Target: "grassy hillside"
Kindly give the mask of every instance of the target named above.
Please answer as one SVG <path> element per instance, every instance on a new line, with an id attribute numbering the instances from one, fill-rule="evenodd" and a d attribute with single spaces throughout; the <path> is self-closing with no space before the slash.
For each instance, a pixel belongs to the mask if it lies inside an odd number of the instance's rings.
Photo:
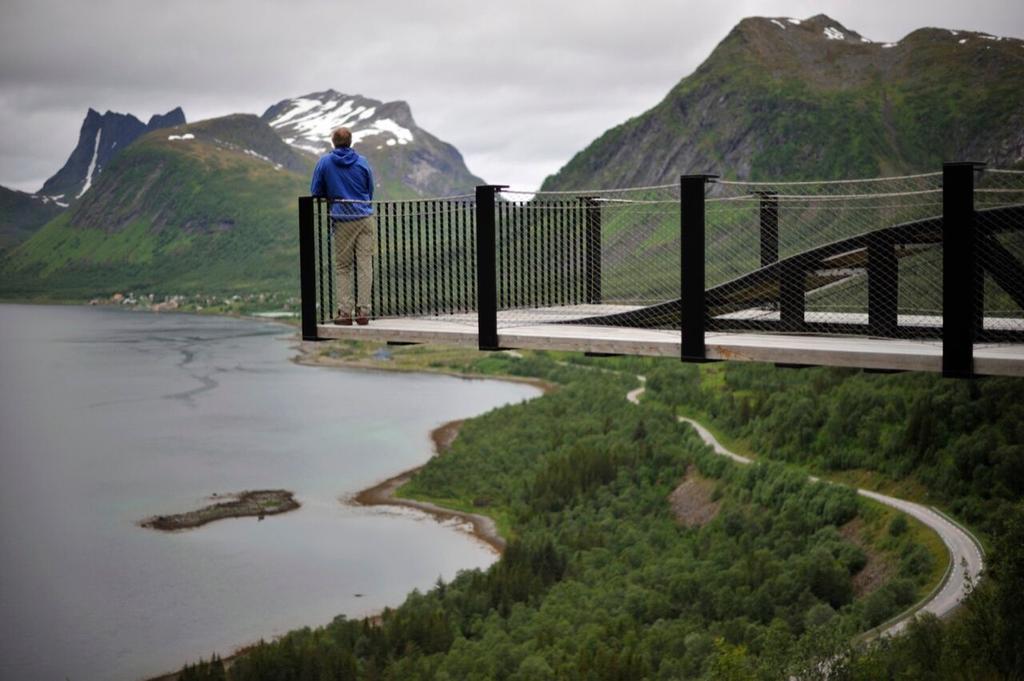
<path id="1" fill-rule="evenodd" d="M 44 201 L 29 194 L 0 186 L 0 254 L 25 240 L 61 212 L 62 208 L 52 201 Z"/>
<path id="2" fill-rule="evenodd" d="M 298 289 L 296 197 L 308 192 L 308 176 L 302 172 L 309 162 L 285 145 L 254 116 L 232 116 L 147 134 L 114 159 L 85 197 L 10 253 L 2 263 L 4 297 L 84 298 L 124 291 L 188 294 L 198 292 L 294 292 Z M 190 133 L 195 139 L 168 139 Z"/>
<path id="3" fill-rule="evenodd" d="M 821 15 L 801 22 L 752 17 L 739 23 L 695 72 L 681 80 L 656 107 L 604 133 L 543 184 L 543 189 L 639 186 L 676 181 L 680 174 L 710 172 L 741 179 L 835 179 L 938 170 L 944 160 L 982 160 L 1004 168 L 1024 160 L 1024 111 L 1019 102 L 1024 80 L 1024 43 L 1015 39 L 997 39 L 977 33 L 930 29 L 915 30 L 897 44 L 884 45 L 868 42 L 828 17 Z"/>

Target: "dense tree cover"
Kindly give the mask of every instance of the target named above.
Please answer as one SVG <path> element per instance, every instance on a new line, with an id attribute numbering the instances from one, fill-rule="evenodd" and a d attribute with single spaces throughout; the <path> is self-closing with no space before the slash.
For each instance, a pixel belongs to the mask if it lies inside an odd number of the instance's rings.
<path id="1" fill-rule="evenodd" d="M 988 558 L 985 578 L 965 600 L 963 608 L 947 622 L 930 615 L 922 616 L 910 625 L 902 636 L 873 641 L 870 646 L 847 642 L 827 629 L 818 644 L 819 660 L 830 660 L 827 676 L 820 666 L 807 669 L 800 679 L 828 678 L 832 681 L 935 681 L 946 680 L 967 681 L 1024 680 L 1024 558 L 1024 503 L 1019 501 L 1004 508 L 1005 513 L 993 522 L 993 549 Z M 747 649 L 722 642 L 711 668 L 714 679 L 747 679 L 759 676 L 765 661 L 749 655 Z M 777 654 L 790 655 L 788 650 L 780 648 Z"/>
<path id="2" fill-rule="evenodd" d="M 726 363 L 702 367 L 674 362 L 647 363 L 649 397 L 668 405 L 705 413 L 717 427 L 748 442 L 751 449 L 766 457 L 807 464 L 823 470 L 870 469 L 897 480 L 909 477 L 921 483 L 957 516 L 988 532 L 1010 503 L 1024 497 L 1024 380 L 1009 378 L 953 380 L 922 373 L 883 375 L 831 368 L 783 369 L 756 363 Z"/>
<path id="3" fill-rule="evenodd" d="M 849 488 L 809 482 L 803 474 L 772 463 L 741 467 L 711 453 L 669 409 L 654 403 L 638 407 L 625 402 L 624 393 L 637 384 L 631 375 L 566 365 L 541 355 L 519 360 L 489 356 L 478 370 L 497 370 L 495 364 L 564 384 L 543 398 L 499 409 L 466 423 L 450 451 L 430 462 L 408 485 L 412 494 L 459 500 L 511 519 L 510 543 L 502 558 L 486 571 L 467 571 L 425 593 L 412 593 L 402 605 L 371 621 L 340 618 L 324 628 L 295 631 L 276 642 L 258 645 L 232 665 L 227 677 L 238 681 L 327 679 L 434 680 L 508 679 L 512 681 L 679 679 L 721 676 L 739 668 L 751 678 L 778 679 L 796 671 L 811 669 L 840 642 L 896 613 L 915 600 L 924 571 L 909 532 L 886 533 L 891 550 L 904 558 L 896 578 L 867 598 L 854 599 L 850 578 L 866 564 L 863 550 L 844 539 L 836 527 L 868 512 Z M 667 497 L 688 473 L 709 479 L 720 507 L 716 517 L 702 527 L 684 528 L 672 516 Z"/>

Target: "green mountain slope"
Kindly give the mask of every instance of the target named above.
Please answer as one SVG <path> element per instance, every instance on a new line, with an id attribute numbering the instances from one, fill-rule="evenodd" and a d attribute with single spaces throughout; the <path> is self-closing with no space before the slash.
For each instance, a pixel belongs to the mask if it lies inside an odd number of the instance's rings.
<path id="1" fill-rule="evenodd" d="M 286 145 L 255 116 L 235 115 L 148 133 L 116 157 L 82 199 L 6 256 L 0 266 L 4 297 L 82 298 L 127 291 L 169 294 L 252 292 L 293 292 L 297 290 L 296 197 L 307 192 L 311 161 Z"/>
<path id="2" fill-rule="evenodd" d="M 50 199 L 10 189 L 0 186 L 0 253 L 25 240 L 41 227 L 61 212 L 62 208 Z"/>
<path id="3" fill-rule="evenodd" d="M 1020 94 L 1024 88 L 1024 41 L 932 28 L 916 30 L 894 45 L 873 43 L 822 14 L 805 20 L 749 18 L 739 23 L 695 72 L 681 80 L 656 107 L 604 133 L 542 185 L 545 190 L 587 187 L 622 187 L 674 182 L 680 174 L 711 172 L 738 179 L 837 179 L 938 169 L 943 160 L 982 160 L 1003 168 L 1024 161 L 1024 111 Z"/>

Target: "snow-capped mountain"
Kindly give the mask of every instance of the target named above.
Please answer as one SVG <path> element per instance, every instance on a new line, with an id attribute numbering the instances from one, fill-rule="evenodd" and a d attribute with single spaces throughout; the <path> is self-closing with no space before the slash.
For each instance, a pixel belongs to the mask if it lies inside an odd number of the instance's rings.
<path id="1" fill-rule="evenodd" d="M 333 90 L 326 90 L 279 102 L 267 109 L 262 118 L 286 143 L 303 152 L 318 156 L 331 150 L 330 134 L 336 127 L 347 126 L 353 131 L 353 147 L 368 158 L 375 171 L 382 198 L 397 198 L 411 190 L 414 195 L 435 196 L 468 192 L 483 180 L 471 174 L 458 150 L 417 126 L 407 103 L 403 101 L 384 102 L 357 95 L 346 95 Z"/>
<path id="2" fill-rule="evenodd" d="M 384 103 L 357 95 L 351 96 L 329 90 L 279 102 L 267 110 L 262 117 L 287 143 L 299 149 L 319 155 L 331 150 L 330 135 L 333 130 L 342 126 L 349 127 L 353 133 L 353 144 L 368 144 L 376 147 L 404 145 L 414 141 L 414 124 L 408 105 L 403 102 Z"/>
<path id="3" fill-rule="evenodd" d="M 152 116 L 146 125 L 133 115 L 108 111 L 102 115 L 90 107 L 81 128 L 78 143 L 64 165 L 55 175 L 48 179 L 38 194 L 48 197 L 63 206 L 83 195 L 92 185 L 98 175 L 113 157 L 141 135 L 152 130 L 186 123 L 182 109 L 178 107 L 165 114 Z"/>

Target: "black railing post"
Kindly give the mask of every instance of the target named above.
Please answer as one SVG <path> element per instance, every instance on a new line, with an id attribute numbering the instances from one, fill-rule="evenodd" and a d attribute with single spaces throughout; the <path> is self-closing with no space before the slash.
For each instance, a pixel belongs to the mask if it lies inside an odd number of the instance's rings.
<path id="1" fill-rule="evenodd" d="M 805 305 L 806 273 L 800 266 L 794 265 L 780 270 L 779 277 L 779 310 L 781 331 L 804 331 L 805 317 Z"/>
<path id="2" fill-rule="evenodd" d="M 376 205 L 374 215 L 377 253 L 373 269 L 373 283 L 371 289 L 373 296 L 371 307 L 372 312 L 375 317 L 384 316 L 385 303 L 384 296 L 384 274 L 387 269 L 385 259 L 385 239 L 383 219 L 384 204 L 381 202 Z"/>
<path id="3" fill-rule="evenodd" d="M 602 235 L 601 208 L 599 203 L 595 197 L 582 197 L 584 207 L 586 260 L 585 265 L 585 302 L 589 304 L 600 304 L 602 300 Z"/>
<path id="4" fill-rule="evenodd" d="M 300 285 L 302 335 L 303 340 L 317 340 L 316 277 L 314 226 L 313 197 L 309 196 L 303 196 L 298 198 L 299 229 Z"/>
<path id="5" fill-rule="evenodd" d="M 978 293 L 982 283 L 978 265 L 974 205 L 974 170 L 983 164 L 969 162 L 943 164 L 943 219 L 942 228 L 943 250 L 942 296 L 943 304 L 943 352 L 942 367 L 943 375 L 949 377 L 968 377 L 973 375 L 973 351 L 980 304 Z"/>
<path id="6" fill-rule="evenodd" d="M 760 198 L 759 207 L 760 241 L 760 267 L 765 267 L 778 261 L 778 194 L 770 191 L 761 191 L 756 193 Z"/>
<path id="7" fill-rule="evenodd" d="M 478 345 L 480 350 L 499 350 L 497 331 L 497 294 L 495 202 L 496 194 L 507 185 L 481 185 L 476 187 L 476 238 L 477 285 Z"/>
<path id="8" fill-rule="evenodd" d="M 899 273 L 894 243 L 891 239 L 875 237 L 868 242 L 867 253 L 868 317 L 869 330 L 872 335 L 886 337 L 895 337 L 898 325 L 898 307 Z"/>
<path id="9" fill-rule="evenodd" d="M 706 313 L 705 290 L 705 185 L 715 179 L 717 175 L 685 175 L 680 177 L 680 240 L 681 256 L 680 261 L 681 357 L 682 361 L 702 361 L 706 360 L 705 343 Z"/>
<path id="10" fill-rule="evenodd" d="M 318 323 L 324 323 L 327 318 L 327 310 L 333 307 L 333 302 L 325 298 L 325 293 L 332 277 L 328 277 L 326 286 L 324 280 L 325 272 L 334 273 L 329 260 L 326 266 L 324 260 L 325 247 L 324 242 L 324 236 L 326 232 L 328 243 L 326 249 L 328 260 L 333 252 L 331 245 L 331 233 L 329 217 L 327 230 L 324 226 L 324 208 L 326 201 L 319 198 L 314 198 L 313 203 L 315 215 L 315 234 L 314 239 L 316 244 L 317 254 L 315 259 L 318 264 L 318 282 L 315 286 L 318 296 Z M 329 313 L 333 316 L 333 310 Z"/>

